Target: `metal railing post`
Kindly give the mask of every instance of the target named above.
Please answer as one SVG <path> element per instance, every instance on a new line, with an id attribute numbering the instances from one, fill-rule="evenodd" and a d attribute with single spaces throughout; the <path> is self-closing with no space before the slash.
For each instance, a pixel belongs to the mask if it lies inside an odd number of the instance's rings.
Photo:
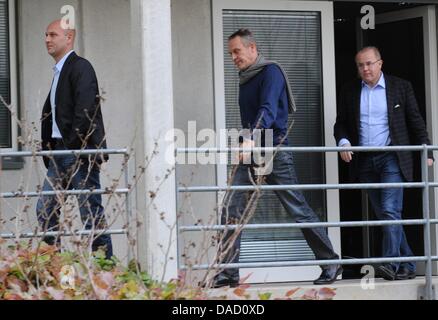
<path id="1" fill-rule="evenodd" d="M 175 193 L 176 199 L 175 197 L 176 217 L 176 239 L 177 251 L 177 255 L 176 259 L 178 272 L 182 269 L 179 267 L 183 264 L 181 260 L 179 245 L 179 235 L 180 237 L 179 220 L 180 217 L 179 212 L 179 197 L 178 176 L 178 164 L 176 160 L 175 162 Z M 177 159 L 178 155 L 177 149 L 175 149 L 175 159 Z"/>
<path id="2" fill-rule="evenodd" d="M 129 154 L 125 153 L 124 157 L 125 165 L 125 170 L 124 174 L 125 180 L 125 188 L 129 190 L 127 194 L 126 195 L 126 218 L 127 240 L 128 262 L 129 263 L 130 263 L 134 254 L 134 252 L 131 253 L 131 241 L 130 237 L 132 236 L 131 224 L 132 214 L 130 197 L 131 193 L 131 187 L 129 184 Z M 136 250 L 133 246 L 132 251 Z"/>
<path id="3" fill-rule="evenodd" d="M 424 227 L 424 233 L 425 255 L 428 258 L 425 262 L 425 281 L 426 279 L 425 288 L 425 299 L 430 300 L 434 299 L 433 294 L 432 271 L 431 234 L 431 226 L 429 204 L 429 190 L 428 163 L 428 149 L 427 145 L 423 145 L 423 149 L 421 152 L 421 156 L 422 182 L 424 182 L 423 195 L 423 217 L 426 221 Z"/>

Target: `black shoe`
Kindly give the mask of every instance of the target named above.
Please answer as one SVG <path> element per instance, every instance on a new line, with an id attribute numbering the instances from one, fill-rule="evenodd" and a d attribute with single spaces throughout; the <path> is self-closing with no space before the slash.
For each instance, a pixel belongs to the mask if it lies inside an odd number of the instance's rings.
<path id="1" fill-rule="evenodd" d="M 406 280 L 415 279 L 416 277 L 416 273 L 415 271 L 411 271 L 406 268 L 400 268 L 396 275 L 395 276 L 395 280 Z"/>
<path id="2" fill-rule="evenodd" d="M 338 276 L 339 276 L 343 273 L 343 269 L 341 265 L 331 265 L 323 270 L 319 278 L 314 281 L 315 286 L 316 285 L 322 285 L 331 284 L 335 282 Z"/>
<path id="3" fill-rule="evenodd" d="M 378 274 L 382 276 L 385 280 L 391 281 L 395 280 L 396 274 L 392 266 L 388 264 L 383 264 L 379 266 L 378 265 L 377 271 L 378 269 Z"/>
<path id="4" fill-rule="evenodd" d="M 228 286 L 232 288 L 235 288 L 239 286 L 239 279 L 233 278 L 221 273 L 215 277 L 215 278 L 212 285 L 212 288 L 219 288 Z"/>

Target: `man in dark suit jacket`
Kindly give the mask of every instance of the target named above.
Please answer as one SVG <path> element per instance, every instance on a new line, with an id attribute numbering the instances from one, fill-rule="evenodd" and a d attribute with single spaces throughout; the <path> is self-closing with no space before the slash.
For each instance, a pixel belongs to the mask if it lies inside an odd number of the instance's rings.
<path id="1" fill-rule="evenodd" d="M 85 59 L 78 56 L 74 51 L 75 30 L 66 28 L 58 19 L 49 25 L 46 32 L 46 44 L 48 52 L 55 60 L 54 77 L 49 95 L 43 108 L 41 132 L 42 138 L 42 146 L 44 150 L 63 150 L 102 149 L 106 148 L 106 142 L 97 80 L 95 72 L 91 64 Z M 99 156 L 90 156 L 77 158 L 73 156 L 57 156 L 44 159 L 48 172 L 43 191 L 74 189 L 100 189 L 100 164 L 107 159 Z M 78 197 L 81 217 L 86 229 L 103 230 L 107 228 L 100 195 L 83 195 Z M 55 196 L 44 196 L 39 199 L 37 206 L 37 213 L 39 222 L 44 231 L 59 231 L 59 212 L 62 204 L 59 198 Z M 92 245 L 93 251 L 103 247 L 109 259 L 112 255 L 112 243 L 109 235 L 94 235 Z M 59 237 L 45 237 L 45 241 L 50 244 L 59 244 Z"/>
<path id="2" fill-rule="evenodd" d="M 344 86 L 341 92 L 338 107 L 337 119 L 334 129 L 334 134 L 338 145 L 346 147 L 355 146 L 386 146 L 430 144 L 424 121 L 419 112 L 412 86 L 408 81 L 382 73 L 383 60 L 378 49 L 374 47 L 365 47 L 356 55 L 356 62 L 361 81 L 355 81 Z M 341 152 L 341 159 L 350 165 L 350 175 L 353 180 L 359 179 L 362 183 L 395 183 L 413 180 L 413 152 L 398 152 L 362 153 L 355 155 L 351 152 Z M 402 220 L 403 188 L 393 188 L 391 189 L 368 190 L 369 197 L 378 218 L 382 220 Z M 413 255 L 408 243 L 402 226 L 384 226 L 383 231 L 383 257 L 394 257 L 398 256 L 407 257 Z M 379 270 L 385 279 L 390 280 L 415 279 L 416 263 L 392 263 L 380 265 Z M 429 154 L 429 166 L 433 165 L 433 156 Z"/>

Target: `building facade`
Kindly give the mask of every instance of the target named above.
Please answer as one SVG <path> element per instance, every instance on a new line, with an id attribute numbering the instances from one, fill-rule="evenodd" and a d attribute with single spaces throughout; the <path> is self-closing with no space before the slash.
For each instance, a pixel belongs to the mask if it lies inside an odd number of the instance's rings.
<path id="1" fill-rule="evenodd" d="M 196 133 L 206 129 L 222 130 L 240 127 L 237 74 L 227 53 L 226 38 L 236 30 L 245 26 L 253 30 L 262 53 L 271 59 L 279 61 L 286 69 L 297 100 L 298 112 L 291 116 L 293 124 L 289 138 L 293 146 L 335 146 L 332 130 L 335 121 L 337 93 L 343 82 L 355 77 L 354 54 L 360 47 L 371 44 L 381 47 L 387 72 L 412 80 L 433 144 L 438 140 L 438 109 L 437 24 L 437 8 L 433 1 L 403 5 L 394 1 L 368 1 L 375 14 L 375 29 L 364 29 L 361 23 L 368 12 L 361 12 L 364 4 L 354 1 L 232 0 L 71 0 L 68 4 L 74 8 L 77 33 L 76 51 L 94 64 L 104 100 L 103 113 L 110 148 L 132 148 L 129 173 L 133 180 L 138 179 L 131 195 L 132 219 L 139 222 L 135 255 L 155 277 L 175 278 L 181 264 L 211 263 L 215 252 L 211 233 L 177 233 L 177 226 L 200 224 L 216 224 L 218 220 L 217 208 L 222 195 L 216 192 L 185 194 L 176 192 L 180 186 L 226 186 L 229 169 L 226 165 L 175 165 L 166 160 L 166 154 L 175 147 L 166 136 L 174 127 L 188 134 L 187 147 L 218 146 L 215 142 L 210 145 L 200 133 L 194 146 L 188 133 L 196 120 Z M 0 153 L 30 148 L 38 137 L 39 117 L 51 83 L 53 62 L 45 50 L 44 33 L 48 22 L 63 16 L 61 10 L 67 3 L 58 0 L 0 0 L 0 91 L 13 112 L 0 106 Z M 299 231 L 268 229 L 256 232 L 244 231 L 241 262 L 270 262 L 312 259 L 311 252 Z M 305 192 L 306 198 L 323 220 L 331 221 L 373 219 L 366 200 L 360 191 L 331 191 Z M 301 183 L 309 184 L 346 182 L 346 168 L 339 163 L 336 153 L 321 154 L 296 154 L 296 167 Z M 17 158 L 4 158 L 0 175 L 0 192 L 9 192 L 24 188 L 35 191 L 46 173 L 41 163 Z M 329 233 L 337 252 L 352 257 L 378 256 L 379 236 L 377 230 L 330 228 Z M 315 278 L 319 272 L 317 267 L 244 269 L 243 275 L 250 275 L 248 282 L 267 282 L 303 281 Z M 290 222 L 274 194 L 266 193 L 263 198 L 252 222 L 264 224 Z M 9 222 L 21 211 L 23 201 L 2 201 L 0 218 L 6 221 L 2 232 L 17 231 L 17 224 Z M 421 191 L 408 191 L 405 205 L 406 217 L 421 218 Z M 114 156 L 104 168 L 103 185 L 111 184 L 119 175 L 124 161 Z M 408 235 L 416 254 L 422 255 L 422 229 L 409 228 Z M 126 238 L 118 235 L 115 239 L 115 254 L 123 258 L 127 256 Z M 20 217 L 25 221 L 19 231 L 32 231 L 35 223 L 32 218 Z M 430 210 L 436 212 L 436 194 L 431 193 Z M 127 222 L 118 216 L 114 218 L 114 227 L 121 227 Z M 346 274 L 354 277 L 361 273 L 352 267 Z M 436 178 L 436 170 L 431 169 L 430 178 Z M 26 203 L 33 208 L 35 203 L 30 198 Z M 24 148 L 20 143 L 24 138 L 28 142 Z M 27 215 L 34 218 L 32 208 Z"/>

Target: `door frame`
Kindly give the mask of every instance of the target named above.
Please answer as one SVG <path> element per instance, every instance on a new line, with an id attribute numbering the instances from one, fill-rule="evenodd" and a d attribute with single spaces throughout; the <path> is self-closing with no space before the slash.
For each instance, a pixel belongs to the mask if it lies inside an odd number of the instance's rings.
<path id="1" fill-rule="evenodd" d="M 333 3 L 325 1 L 314 1 L 274 0 L 269 2 L 261 0 L 213 0 L 212 5 L 214 75 L 216 131 L 226 128 L 225 103 L 223 27 L 222 11 L 226 9 L 235 10 L 265 10 L 288 11 L 312 11 L 321 13 L 321 35 L 323 91 L 324 139 L 326 146 L 332 147 L 337 146 L 331 132 L 336 119 L 335 51 L 334 44 Z M 298 267 L 247 269 L 241 269 L 241 276 L 251 275 L 247 282 L 253 283 L 268 282 L 303 281 L 312 280 L 319 275 L 321 269 L 317 266 L 312 267 Z M 327 195 L 327 221 L 340 221 L 339 190 L 328 190 Z M 325 167 L 326 183 L 331 184 L 338 184 L 338 157 L 336 153 L 326 153 L 325 157 L 326 169 Z M 339 228 L 330 228 L 328 232 L 334 248 L 336 252 L 341 253 L 341 233 Z M 219 186 L 226 187 L 227 183 L 227 165 L 221 164 L 217 166 L 217 181 Z M 217 143 L 220 148 L 228 147 L 223 139 Z M 223 193 L 218 195 L 218 203 L 222 203 Z"/>
<path id="2" fill-rule="evenodd" d="M 386 23 L 418 18 L 422 18 L 423 24 L 424 48 L 425 90 L 425 104 L 426 117 L 431 121 L 427 121 L 427 127 L 431 140 L 432 145 L 438 144 L 438 126 L 434 125 L 438 118 L 438 89 L 438 66 L 437 41 L 436 7 L 433 5 L 424 6 L 381 14 L 376 15 L 376 25 Z M 429 208 L 431 214 L 431 218 L 436 218 L 438 210 L 438 203 L 434 200 L 438 199 L 438 188 L 435 188 L 430 194 Z M 431 231 L 432 243 L 432 254 L 437 256 L 437 242 L 438 226 L 434 226 Z M 435 169 L 436 163 L 429 171 L 429 177 L 430 181 L 438 181 L 438 170 Z M 435 263 L 432 271 L 437 275 L 438 269 Z"/>

